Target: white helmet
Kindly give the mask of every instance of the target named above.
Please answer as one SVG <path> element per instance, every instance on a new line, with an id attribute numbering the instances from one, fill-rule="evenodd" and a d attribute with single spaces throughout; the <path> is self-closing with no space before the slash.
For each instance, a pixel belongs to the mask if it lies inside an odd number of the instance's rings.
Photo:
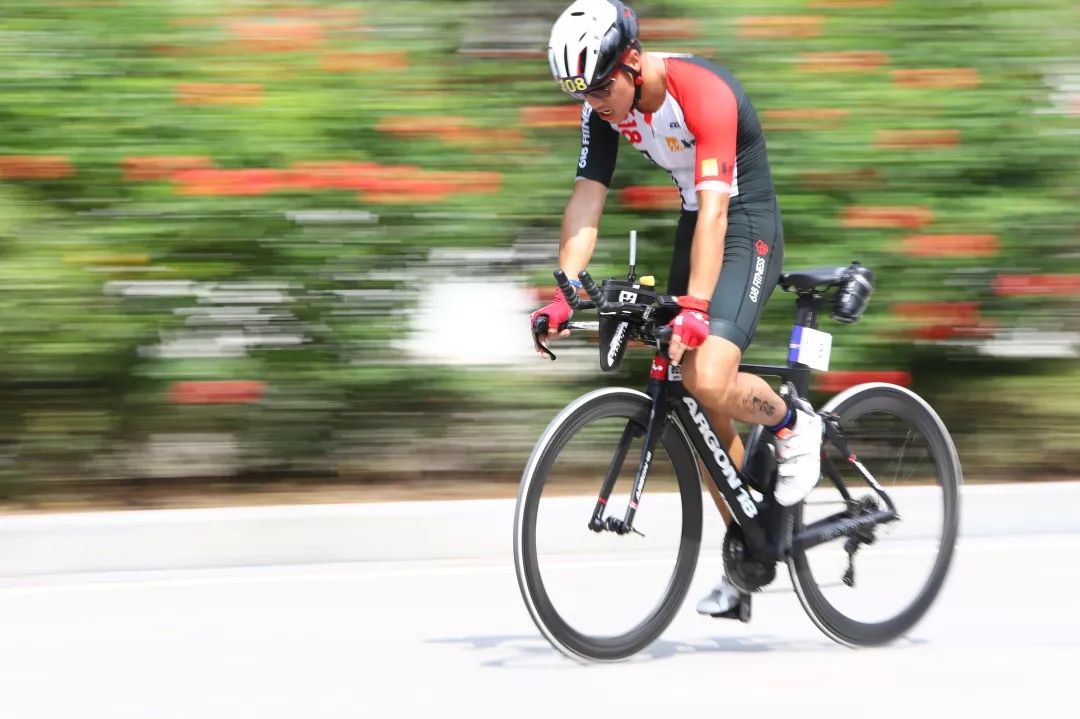
<path id="1" fill-rule="evenodd" d="M 549 61 L 553 75 L 563 91 L 581 98 L 580 93 L 595 89 L 606 81 L 619 66 L 626 51 L 631 47 L 639 48 L 637 14 L 618 0 L 575 0 L 562 14 L 553 26 L 549 43 Z"/>

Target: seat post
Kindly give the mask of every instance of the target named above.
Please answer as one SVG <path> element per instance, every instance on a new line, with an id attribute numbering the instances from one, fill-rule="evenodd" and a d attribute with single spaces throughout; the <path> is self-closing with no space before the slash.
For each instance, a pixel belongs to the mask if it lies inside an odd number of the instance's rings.
<path id="1" fill-rule="evenodd" d="M 821 296 L 816 293 L 798 293 L 796 300 L 796 324 L 802 326 L 817 329 L 821 300 Z"/>
<path id="2" fill-rule="evenodd" d="M 808 327 L 817 330 L 822 296 L 816 292 L 809 292 L 798 292 L 796 299 L 796 326 Z M 789 353 L 788 366 L 792 372 L 786 379 L 791 381 L 800 397 L 808 397 L 810 389 L 810 379 L 812 370 L 808 365 L 792 361 L 791 355 Z"/>

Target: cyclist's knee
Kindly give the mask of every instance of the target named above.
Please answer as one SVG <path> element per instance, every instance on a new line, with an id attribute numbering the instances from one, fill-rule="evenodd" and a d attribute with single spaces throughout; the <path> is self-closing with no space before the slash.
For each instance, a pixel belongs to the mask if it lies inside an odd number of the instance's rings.
<path id="1" fill-rule="evenodd" d="M 741 354 L 735 345 L 718 337 L 710 337 L 702 347 L 695 351 L 690 373 L 684 373 L 684 380 L 692 393 L 696 394 L 711 407 L 718 411 L 729 404 L 734 394 L 739 361 Z"/>

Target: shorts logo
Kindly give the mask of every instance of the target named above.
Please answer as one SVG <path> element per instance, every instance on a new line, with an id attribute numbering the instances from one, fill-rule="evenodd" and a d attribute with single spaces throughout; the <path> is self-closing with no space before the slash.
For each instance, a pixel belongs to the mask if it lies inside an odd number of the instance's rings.
<path id="1" fill-rule="evenodd" d="M 755 244 L 755 248 L 759 256 L 764 256 L 768 254 L 769 248 L 767 244 L 763 241 L 759 239 Z"/>
<path id="2" fill-rule="evenodd" d="M 756 304 L 759 299 L 764 277 L 766 263 L 764 257 L 758 256 L 755 261 L 755 271 L 752 279 L 752 283 L 748 295 L 750 300 Z"/>
<path id="3" fill-rule="evenodd" d="M 717 159 L 713 158 L 702 160 L 701 165 L 701 173 L 702 177 L 707 177 L 719 175 Z"/>

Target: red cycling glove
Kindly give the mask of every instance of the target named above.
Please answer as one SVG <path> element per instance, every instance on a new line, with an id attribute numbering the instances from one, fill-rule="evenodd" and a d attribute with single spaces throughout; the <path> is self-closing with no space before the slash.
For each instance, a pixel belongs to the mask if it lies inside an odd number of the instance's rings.
<path id="1" fill-rule="evenodd" d="M 690 348 L 699 347 L 709 335 L 709 328 L 708 301 L 690 296 L 680 296 L 677 302 L 682 309 L 677 317 L 669 324 L 673 329 L 673 335 L 679 337 L 684 345 Z"/>
<path id="2" fill-rule="evenodd" d="M 530 328 L 537 317 L 541 315 L 547 315 L 549 323 L 549 332 L 558 332 L 560 326 L 569 321 L 573 312 L 566 298 L 560 289 L 556 287 L 553 301 L 540 309 L 533 312 L 530 316 Z"/>

